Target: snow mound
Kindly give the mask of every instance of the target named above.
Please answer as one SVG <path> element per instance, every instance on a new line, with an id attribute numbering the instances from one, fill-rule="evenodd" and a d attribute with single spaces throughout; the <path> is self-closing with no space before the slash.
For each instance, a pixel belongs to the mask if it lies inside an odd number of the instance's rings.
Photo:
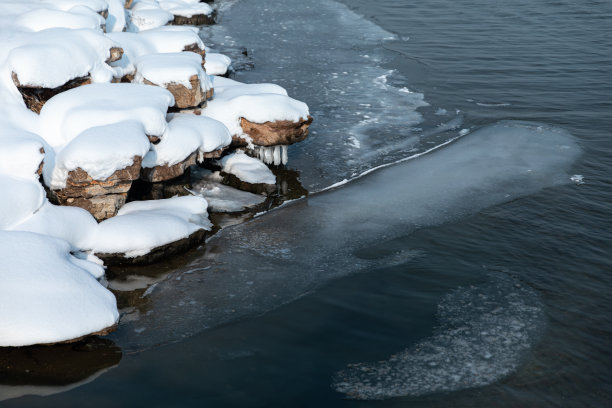
<path id="1" fill-rule="evenodd" d="M 234 153 L 226 156 L 220 161 L 222 166 L 222 170 L 226 173 L 235 175 L 236 177 L 245 182 L 253 184 L 263 184 L 276 185 L 276 177 L 267 166 L 260 161 L 247 155 L 242 151 L 238 151 Z"/>
<path id="2" fill-rule="evenodd" d="M 6 85 L 12 71 L 16 74 L 21 85 L 51 88 L 58 87 L 73 79 L 89 75 L 94 82 L 110 82 L 114 75 L 114 70 L 104 62 L 110 57 L 110 49 L 118 45 L 99 31 L 87 29 L 72 30 L 65 28 L 54 28 L 12 37 L 9 42 L 3 42 L 0 46 L 0 60 L 4 60 L 3 56 L 7 55 L 5 65 L 1 71 Z"/>
<path id="3" fill-rule="evenodd" d="M 99 30 L 105 23 L 105 19 L 99 14 L 87 7 L 79 7 L 70 11 L 65 11 L 46 8 L 37 8 L 19 15 L 14 22 L 17 26 L 34 31 L 41 31 L 46 29 L 55 28 L 80 29 L 90 29 Z"/>
<path id="4" fill-rule="evenodd" d="M 60 238 L 70 243 L 73 249 L 81 251 L 85 251 L 90 249 L 90 240 L 98 225 L 96 221 L 91 214 L 82 208 L 67 206 L 57 206 L 52 204 L 45 200 L 42 206 L 33 215 L 11 229 L 14 231 L 27 231 Z"/>
<path id="5" fill-rule="evenodd" d="M 130 11 L 130 17 L 128 25 L 128 31 L 134 32 L 138 32 L 157 28 L 162 26 L 173 20 L 174 17 L 172 13 L 162 9 L 157 2 L 149 1 L 139 1 L 133 5 Z"/>
<path id="6" fill-rule="evenodd" d="M 121 83 L 123 84 L 94 84 L 78 87 L 54 96 L 43 107 L 40 113 L 40 133 L 48 143 L 55 147 L 64 145 L 89 128 L 129 121 L 139 122 L 143 127 L 146 134 L 150 136 L 162 136 L 166 128 L 167 123 L 165 118 L 168 107 L 174 105 L 174 99 L 171 93 L 163 88 L 145 85 Z"/>
<path id="7" fill-rule="evenodd" d="M 102 269 L 98 265 L 76 258 L 70 254 L 70 246 L 66 241 L 33 233 L 0 231 L 0 311 L 0 346 L 23 346 L 35 344 L 59 342 L 74 339 L 109 328 L 117 323 L 119 317 L 114 296 L 100 284 L 92 275 L 90 269 Z"/>
<path id="8" fill-rule="evenodd" d="M 106 20 L 106 32 L 122 32 L 126 27 L 127 21 L 126 19 L 127 13 L 124 6 L 125 4 L 125 0 L 108 0 L 108 16 Z"/>
<path id="9" fill-rule="evenodd" d="M 231 59 L 227 56 L 223 54 L 217 53 L 211 53 L 207 52 L 206 56 L 205 69 L 208 75 L 225 75 L 227 72 L 231 64 Z"/>
<path id="10" fill-rule="evenodd" d="M 175 53 L 182 52 L 188 46 L 194 45 L 201 49 L 204 49 L 204 45 L 197 33 L 186 27 L 172 27 L 172 30 L 168 30 L 169 26 L 153 30 L 136 33 L 130 32 L 123 32 L 109 33 L 107 36 L 117 43 L 120 44 L 124 51 L 122 58 L 118 61 L 110 63 L 112 66 L 120 69 L 118 76 L 121 76 L 134 73 L 135 70 L 134 61 L 140 57 L 151 54 L 168 53 Z"/>
<path id="11" fill-rule="evenodd" d="M 45 155 L 40 150 L 45 148 L 45 143 L 39 136 L 28 132 L 4 128 L 0 135 L 0 174 L 10 175 L 14 177 L 30 179 L 37 178 L 36 173 Z"/>
<path id="12" fill-rule="evenodd" d="M 201 14 L 209 16 L 212 15 L 213 11 L 212 7 L 205 3 L 200 3 L 199 0 L 158 0 L 160 7 L 174 15 L 191 18 L 192 16 Z"/>
<path id="13" fill-rule="evenodd" d="M 45 191 L 37 180 L 33 179 L 29 180 L 15 178 L 0 174 L 0 191 L 2 191 L 2 199 L 0 199 L 0 229 L 7 229 L 21 222 L 30 216 L 42 206 L 45 201 Z"/>
<path id="14" fill-rule="evenodd" d="M 196 151 L 202 154 L 214 151 L 229 145 L 232 140 L 228 130 L 223 124 L 211 118 L 189 114 L 172 114 L 168 115 L 169 121 L 168 127 L 160 143 L 151 146 L 151 150 L 147 155 L 143 161 L 143 167 L 148 168 L 163 165 L 173 165 L 182 161 L 192 153 Z"/>
<path id="15" fill-rule="evenodd" d="M 135 156 L 144 157 L 150 149 L 150 142 L 146 135 L 142 122 L 128 121 L 108 125 L 93 127 L 85 130 L 72 140 L 62 149 L 57 153 L 53 167 L 45 165 L 45 178 L 48 182 L 48 186 L 55 190 L 64 188 L 70 171 L 80 168 L 85 171 L 95 180 L 105 180 L 118 170 L 123 169 L 133 164 Z"/>
<path id="16" fill-rule="evenodd" d="M 211 225 L 207 215 L 207 203 L 204 198 L 192 196 L 184 196 L 162 200 L 130 202 L 123 206 L 115 217 L 106 220 L 100 223 L 92 241 L 93 252 L 97 254 L 110 254 L 121 253 L 128 257 L 135 257 L 147 254 L 153 249 L 182 239 L 201 229 L 210 230 Z"/>
<path id="17" fill-rule="evenodd" d="M 136 73 L 134 79 L 134 83 L 144 83 L 145 79 L 159 86 L 164 86 L 173 83 L 182 85 L 189 89 L 193 88 L 189 80 L 193 76 L 197 76 L 203 85 L 210 82 L 205 78 L 206 74 L 202 68 L 202 60 L 200 56 L 192 52 L 181 52 L 179 53 L 173 53 L 151 54 L 139 57 L 134 62 Z"/>

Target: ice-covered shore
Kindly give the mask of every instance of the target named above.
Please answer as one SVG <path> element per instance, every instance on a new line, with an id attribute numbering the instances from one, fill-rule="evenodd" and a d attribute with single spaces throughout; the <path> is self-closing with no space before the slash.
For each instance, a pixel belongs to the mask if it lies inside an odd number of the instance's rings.
<path id="1" fill-rule="evenodd" d="M 115 259 L 140 260 L 152 253 L 166 254 L 200 242 L 211 228 L 206 198 L 188 195 L 144 202 L 132 193 L 135 184 L 157 187 L 189 175 L 189 166 L 218 159 L 221 170 L 247 184 L 275 185 L 274 175 L 253 155 L 276 165 L 286 162 L 286 146 L 306 138 L 311 120 L 307 105 L 289 97 L 283 88 L 270 84 L 244 84 L 212 74 L 225 75 L 232 60 L 221 54 L 209 53 L 195 27 L 182 24 L 213 24 L 216 11 L 209 5 L 195 0 L 0 0 L 0 149 L 0 347 L 64 342 L 110 331 L 116 326 L 119 316 L 114 295 L 103 286 L 104 261 Z"/>

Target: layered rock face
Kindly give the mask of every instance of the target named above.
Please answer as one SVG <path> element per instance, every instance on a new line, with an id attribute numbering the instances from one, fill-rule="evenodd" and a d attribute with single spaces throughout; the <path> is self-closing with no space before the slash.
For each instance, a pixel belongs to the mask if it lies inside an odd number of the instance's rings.
<path id="1" fill-rule="evenodd" d="M 135 156 L 133 164 L 123 169 L 118 170 L 105 180 L 95 180 L 85 171 L 79 168 L 69 172 L 65 188 L 58 190 L 51 190 L 51 198 L 55 198 L 59 205 L 68 205 L 83 208 L 92 214 L 96 220 L 100 221 L 114 216 L 121 207 L 126 202 L 127 194 L 132 185 L 132 182 L 140 177 L 141 164 L 142 158 Z"/>
<path id="2" fill-rule="evenodd" d="M 58 94 L 77 87 L 91 83 L 91 79 L 89 76 L 76 78 L 69 81 L 61 86 L 53 88 L 49 88 L 37 86 L 29 86 L 21 85 L 18 78 L 17 74 L 12 73 L 12 78 L 15 85 L 21 94 L 26 105 L 26 107 L 36 113 L 40 113 L 43 106 L 49 99 Z"/>
<path id="3" fill-rule="evenodd" d="M 244 132 L 251 137 L 253 144 L 261 146 L 290 145 L 304 140 L 308 135 L 308 129 L 313 120 L 311 116 L 298 122 L 294 122 L 285 120 L 261 123 L 253 123 L 244 118 L 241 118 L 241 126 Z"/>

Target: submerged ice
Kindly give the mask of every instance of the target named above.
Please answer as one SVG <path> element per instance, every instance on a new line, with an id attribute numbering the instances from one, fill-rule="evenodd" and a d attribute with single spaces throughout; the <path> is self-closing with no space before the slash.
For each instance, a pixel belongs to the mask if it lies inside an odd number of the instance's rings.
<path id="1" fill-rule="evenodd" d="M 502 122 L 474 132 L 428 154 L 372 172 L 339 188 L 312 195 L 305 199 L 295 201 L 250 222 L 223 230 L 207 243 L 206 254 L 177 271 L 155 287 L 147 297 L 150 309 L 145 315 L 129 317 L 115 338 L 122 347 L 136 349 L 187 337 L 207 328 L 238 319 L 260 314 L 303 296 L 328 281 L 372 266 L 368 261 L 354 256 L 355 251 L 378 242 L 404 236 L 419 228 L 439 224 L 475 213 L 487 207 L 518 198 L 545 188 L 569 181 L 568 170 L 580 152 L 574 138 L 563 130 L 536 124 L 520 122 Z"/>
<path id="2" fill-rule="evenodd" d="M 457 289 L 445 297 L 438 306 L 437 317 L 439 324 L 432 336 L 384 361 L 373 363 L 352 364 L 335 376 L 333 388 L 351 398 L 358 399 L 381 399 L 403 396 L 415 396 L 437 392 L 445 392 L 487 385 L 506 376 L 517 369 L 522 359 L 537 339 L 544 322 L 544 312 L 534 291 L 504 276 L 496 276 L 487 284 Z"/>

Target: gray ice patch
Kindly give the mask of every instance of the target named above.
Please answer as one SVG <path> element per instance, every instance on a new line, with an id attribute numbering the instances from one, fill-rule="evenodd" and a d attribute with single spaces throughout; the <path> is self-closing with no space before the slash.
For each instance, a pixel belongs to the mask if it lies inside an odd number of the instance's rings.
<path id="1" fill-rule="evenodd" d="M 335 390 L 355 399 L 382 399 L 404 396 L 417 396 L 433 393 L 454 391 L 488 385 L 509 375 L 517 369 L 538 339 L 545 322 L 545 315 L 537 295 L 534 290 L 507 278 L 502 278 L 484 285 L 459 288 L 446 296 L 438 306 L 437 316 L 439 323 L 432 336 L 382 362 L 351 364 L 345 369 L 336 374 L 332 384 Z"/>

